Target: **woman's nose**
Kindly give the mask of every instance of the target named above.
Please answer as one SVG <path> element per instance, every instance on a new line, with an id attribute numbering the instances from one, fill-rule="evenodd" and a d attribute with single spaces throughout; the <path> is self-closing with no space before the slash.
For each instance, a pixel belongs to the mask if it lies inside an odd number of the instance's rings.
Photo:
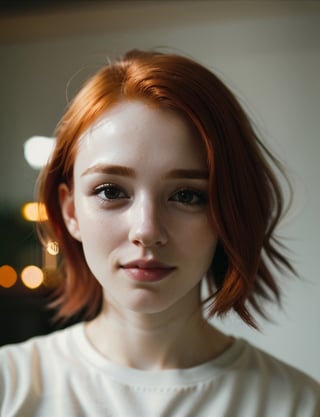
<path id="1" fill-rule="evenodd" d="M 129 222 L 129 240 L 136 245 L 140 245 L 144 247 L 161 246 L 165 245 L 168 241 L 168 237 L 166 229 L 164 210 L 154 201 L 145 198 L 141 198 L 133 203 L 130 211 Z"/>

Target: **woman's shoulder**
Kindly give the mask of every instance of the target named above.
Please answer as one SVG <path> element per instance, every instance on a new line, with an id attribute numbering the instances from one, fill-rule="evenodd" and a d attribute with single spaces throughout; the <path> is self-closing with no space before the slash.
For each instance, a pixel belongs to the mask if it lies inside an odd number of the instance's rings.
<path id="1" fill-rule="evenodd" d="M 6 345 L 0 348 L 0 416 L 17 415 L 29 416 L 34 415 L 50 415 L 50 407 L 54 406 L 56 398 L 63 389 L 70 373 L 70 369 L 78 367 L 77 357 L 80 356 L 75 353 L 77 342 L 77 334 L 81 334 L 82 324 L 78 324 L 56 331 L 46 335 L 36 336 L 19 343 Z M 38 414 L 38 410 L 46 409 L 44 414 Z"/>
<path id="2" fill-rule="evenodd" d="M 243 339 L 235 339 L 233 346 L 213 363 L 209 364 L 213 371 L 219 366 L 220 372 L 216 381 L 220 392 L 224 393 L 231 410 L 230 415 L 284 416 L 301 417 L 320 417 L 320 383 L 300 370 Z M 238 413 L 239 409 L 244 411 Z"/>
<path id="3" fill-rule="evenodd" d="M 293 366 L 265 351 L 247 342 L 244 342 L 245 345 L 242 366 L 246 368 L 248 375 L 252 374 L 253 378 L 258 376 L 261 383 L 268 387 L 268 391 L 274 395 L 278 396 L 282 394 L 299 395 L 301 399 L 305 397 L 305 400 L 312 399 L 320 404 L 320 383 L 310 376 L 301 370 Z"/>
<path id="4" fill-rule="evenodd" d="M 36 357 L 39 361 L 43 355 L 47 358 L 51 356 L 52 352 L 63 354 L 68 354 L 70 351 L 70 345 L 75 336 L 81 329 L 83 325 L 81 322 L 66 328 L 58 330 L 48 334 L 35 336 L 27 340 L 18 343 L 5 345 L 0 348 L 0 371 L 5 364 L 13 366 L 13 365 L 20 366 L 30 364 L 30 359 L 36 360 Z"/>

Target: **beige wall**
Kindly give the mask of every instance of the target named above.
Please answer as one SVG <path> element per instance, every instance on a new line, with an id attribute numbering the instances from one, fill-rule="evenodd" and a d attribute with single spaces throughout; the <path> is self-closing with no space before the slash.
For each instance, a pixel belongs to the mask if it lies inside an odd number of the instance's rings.
<path id="1" fill-rule="evenodd" d="M 275 324 L 262 324 L 262 334 L 246 328 L 233 316 L 218 325 L 227 331 L 240 335 L 320 379 L 320 363 L 318 356 L 320 341 L 320 280 L 318 271 L 320 222 L 319 170 L 320 142 L 319 102 L 320 94 L 320 3 L 304 1 L 178 1 L 131 1 L 110 2 L 103 7 L 59 13 L 0 20 L 0 85 L 1 93 L 0 104 L 0 183 L 2 204 L 19 204 L 32 198 L 35 173 L 23 161 L 22 146 L 24 140 L 34 134 L 51 135 L 66 103 L 66 88 L 71 96 L 83 78 L 105 61 L 108 55 L 114 56 L 131 48 L 167 47 L 195 58 L 214 69 L 234 90 L 250 113 L 264 139 L 272 145 L 284 160 L 294 181 L 296 198 L 294 206 L 281 231 L 289 237 L 288 244 L 302 280 L 284 280 L 285 295 L 283 312 L 271 307 Z"/>

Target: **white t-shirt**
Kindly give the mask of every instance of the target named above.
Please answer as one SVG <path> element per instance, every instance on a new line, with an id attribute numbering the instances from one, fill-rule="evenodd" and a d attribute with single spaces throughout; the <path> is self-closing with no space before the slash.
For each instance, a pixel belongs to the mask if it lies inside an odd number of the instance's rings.
<path id="1" fill-rule="evenodd" d="M 194 368 L 156 371 L 147 371 L 123 367 L 108 361 L 92 347 L 86 337 L 83 324 L 77 324 L 66 329 L 44 336 L 34 338 L 26 342 L 0 348 L 0 417 L 198 417 L 320 417 L 320 385 L 299 371 L 283 363 L 258 349 L 241 339 L 237 339 L 229 349 L 217 358 Z"/>

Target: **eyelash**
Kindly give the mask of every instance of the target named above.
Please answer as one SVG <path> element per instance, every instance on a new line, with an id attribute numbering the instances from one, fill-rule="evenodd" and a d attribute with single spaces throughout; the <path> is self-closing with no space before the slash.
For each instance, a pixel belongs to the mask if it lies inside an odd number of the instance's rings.
<path id="1" fill-rule="evenodd" d="M 103 200 L 106 201 L 110 201 L 122 199 L 129 198 L 125 191 L 120 187 L 114 184 L 104 184 L 95 188 L 94 193 L 95 195 L 100 196 L 100 194 L 104 193 L 104 197 L 99 197 Z M 110 190 L 109 191 L 111 190 L 118 193 L 117 195 L 109 196 L 109 198 L 106 194 L 106 191 Z M 122 194 L 121 198 L 118 194 Z"/>
<path id="2" fill-rule="evenodd" d="M 203 205 L 207 203 L 208 198 L 206 192 L 191 189 L 191 188 L 186 187 L 176 191 L 170 196 L 169 201 L 173 201 L 184 205 L 189 206 Z M 95 188 L 93 194 L 97 196 L 105 202 L 111 202 L 130 198 L 129 196 L 122 188 L 115 184 L 104 184 Z M 111 191 L 112 195 L 107 196 L 106 193 Z M 102 197 L 101 194 L 105 194 Z"/>
<path id="3" fill-rule="evenodd" d="M 207 193 L 189 188 L 182 188 L 174 193 L 172 197 L 170 197 L 170 201 L 175 201 L 182 204 L 192 206 L 198 205 L 202 205 L 207 203 Z M 176 196 L 181 196 L 183 201 L 179 201 Z M 191 200 L 187 199 L 188 201 L 184 200 L 186 196 L 191 197 Z"/>

